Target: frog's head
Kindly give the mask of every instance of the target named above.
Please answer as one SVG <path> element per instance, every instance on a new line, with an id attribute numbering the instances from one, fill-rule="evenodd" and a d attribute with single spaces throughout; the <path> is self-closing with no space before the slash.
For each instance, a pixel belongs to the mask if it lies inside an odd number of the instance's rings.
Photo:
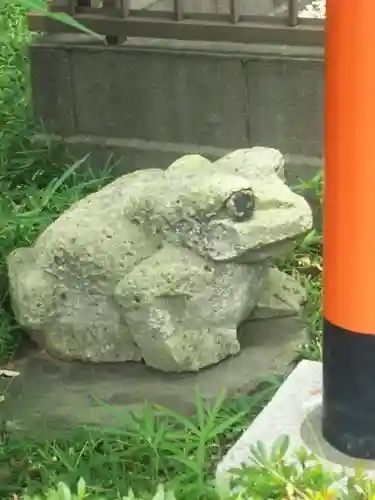
<path id="1" fill-rule="evenodd" d="M 214 261 L 225 261 L 231 260 L 250 262 L 282 255 L 295 244 L 296 239 L 312 227 L 312 211 L 305 199 L 292 191 L 284 181 L 283 156 L 272 148 L 256 148 L 236 151 L 213 163 L 198 155 L 190 155 L 180 158 L 167 169 L 165 176 L 165 188 L 157 203 L 157 210 L 164 222 L 164 232 L 167 237 Z"/>

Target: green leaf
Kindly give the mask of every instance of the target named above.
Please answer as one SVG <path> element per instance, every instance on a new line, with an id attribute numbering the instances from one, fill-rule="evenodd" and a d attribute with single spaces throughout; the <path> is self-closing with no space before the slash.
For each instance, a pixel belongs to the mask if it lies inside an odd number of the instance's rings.
<path id="1" fill-rule="evenodd" d="M 27 10 L 36 12 L 44 15 L 52 19 L 72 27 L 97 39 L 103 42 L 106 40 L 104 36 L 97 33 L 87 28 L 82 24 L 77 21 L 72 17 L 65 13 L 61 12 L 50 12 L 43 1 L 37 0 L 16 0 L 19 4 L 27 9 Z"/>
<path id="2" fill-rule="evenodd" d="M 250 447 L 251 452 L 256 461 L 257 461 L 258 465 L 265 466 L 269 464 L 269 455 L 265 446 L 263 442 L 259 441 L 257 444 Z"/>
<path id="3" fill-rule="evenodd" d="M 290 443 L 290 439 L 288 435 L 281 435 L 275 442 L 272 447 L 271 454 L 271 461 L 281 461 L 285 456 L 289 448 Z"/>
<path id="4" fill-rule="evenodd" d="M 83 500 L 85 498 L 86 492 L 86 485 L 85 480 L 81 477 L 78 482 L 77 485 L 77 492 L 79 500 Z"/>
<path id="5" fill-rule="evenodd" d="M 163 415 L 168 416 L 187 429 L 188 429 L 194 434 L 198 436 L 200 435 L 200 430 L 187 418 L 180 414 L 161 405 L 155 404 L 154 407 L 156 409 Z"/>
<path id="6" fill-rule="evenodd" d="M 246 416 L 248 412 L 244 411 L 226 419 L 222 422 L 214 427 L 210 433 L 209 437 L 212 439 L 220 434 L 224 433 L 224 431 L 230 428 L 235 424 L 240 421 Z"/>
<path id="7" fill-rule="evenodd" d="M 61 482 L 58 485 L 58 499 L 61 500 L 72 500 L 72 497 L 70 489 L 65 483 Z"/>
<path id="8" fill-rule="evenodd" d="M 73 173 L 86 161 L 90 154 L 86 154 L 82 159 L 78 160 L 71 165 L 59 178 L 52 180 L 45 190 L 43 198 L 40 206 L 35 209 L 25 213 L 22 213 L 22 217 L 33 217 L 40 214 L 39 213 L 49 202 L 53 197 L 58 190 Z"/>
<path id="9" fill-rule="evenodd" d="M 195 401 L 196 411 L 199 428 L 201 430 L 203 430 L 205 426 L 206 418 L 206 414 L 202 397 L 199 392 L 198 388 L 196 388 Z"/>

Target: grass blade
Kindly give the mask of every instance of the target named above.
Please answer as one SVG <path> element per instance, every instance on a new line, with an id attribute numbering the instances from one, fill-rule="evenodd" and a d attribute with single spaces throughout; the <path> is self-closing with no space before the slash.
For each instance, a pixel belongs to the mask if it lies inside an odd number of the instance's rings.
<path id="1" fill-rule="evenodd" d="M 87 28 L 82 24 L 78 22 L 72 17 L 65 13 L 61 12 L 53 12 L 49 11 L 44 2 L 40 0 L 15 0 L 23 7 L 24 7 L 29 11 L 33 11 L 47 16 L 51 19 L 55 20 L 64 24 L 72 27 L 101 41 L 104 42 L 106 41 L 105 37 Z"/>

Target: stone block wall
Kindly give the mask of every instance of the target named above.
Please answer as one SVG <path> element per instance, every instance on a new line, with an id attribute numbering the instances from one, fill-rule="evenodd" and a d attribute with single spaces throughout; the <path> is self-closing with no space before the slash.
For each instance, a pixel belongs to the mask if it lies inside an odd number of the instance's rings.
<path id="1" fill-rule="evenodd" d="M 63 137 L 70 151 L 77 156 L 92 150 L 93 163 L 102 166 L 109 154 L 113 155 L 120 171 L 129 171 L 140 168 L 163 167 L 182 154 L 196 151 L 215 159 L 230 150 L 257 145 L 279 148 L 287 157 L 287 172 L 291 178 L 311 178 L 322 165 L 323 147 L 323 49 L 316 47 L 254 46 L 241 44 L 132 39 L 121 46 L 103 46 L 81 35 L 46 35 L 34 42 L 30 48 L 32 80 L 36 119 L 44 122 L 46 133 L 55 137 Z"/>

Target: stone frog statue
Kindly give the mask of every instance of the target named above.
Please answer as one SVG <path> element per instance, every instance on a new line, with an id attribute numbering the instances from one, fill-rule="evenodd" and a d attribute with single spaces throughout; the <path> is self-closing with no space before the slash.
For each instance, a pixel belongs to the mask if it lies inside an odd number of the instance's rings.
<path id="1" fill-rule="evenodd" d="M 165 371 L 196 371 L 239 352 L 240 346 L 237 336 L 237 326 L 248 320 L 297 312 L 304 298 L 302 289 L 292 278 L 273 267 L 274 260 L 292 249 L 296 239 L 312 227 L 312 212 L 304 198 L 291 191 L 284 181 L 283 158 L 278 150 L 256 147 L 233 152 L 213 163 L 199 155 L 187 155 L 177 160 L 166 170 L 156 169 L 142 170 L 122 176 L 102 189 L 76 203 L 41 234 L 32 248 L 19 248 L 9 255 L 8 264 L 11 297 L 16 318 L 36 342 L 57 358 L 95 362 L 144 361 L 147 365 Z"/>

